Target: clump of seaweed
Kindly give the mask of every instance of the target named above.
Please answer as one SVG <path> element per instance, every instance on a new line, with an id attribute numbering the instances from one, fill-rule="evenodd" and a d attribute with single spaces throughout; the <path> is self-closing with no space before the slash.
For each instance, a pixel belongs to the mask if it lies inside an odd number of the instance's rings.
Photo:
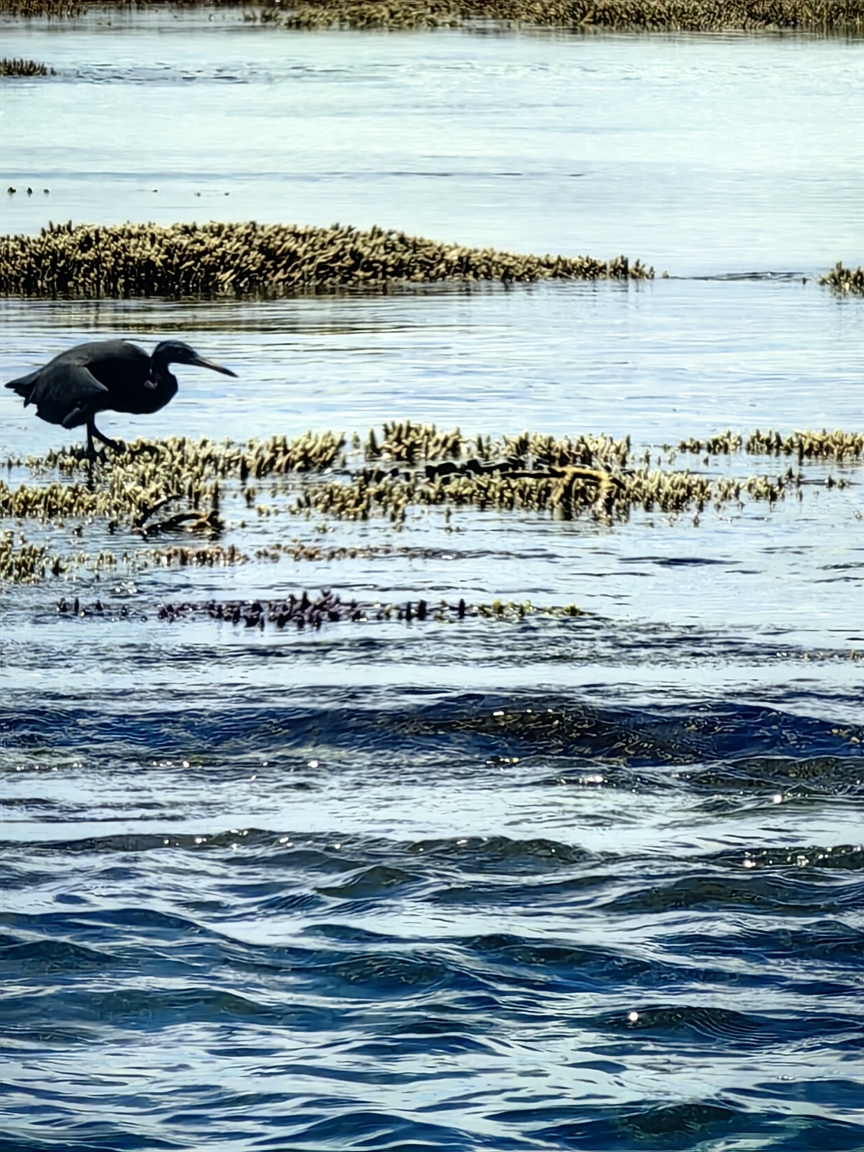
<path id="1" fill-rule="evenodd" d="M 693 438 L 678 443 L 679 451 L 707 455 L 728 455 L 744 449 L 750 455 L 795 456 L 800 461 L 807 459 L 816 459 L 843 461 L 861 459 L 864 455 L 864 433 L 837 430 L 831 431 L 801 431 L 785 436 L 775 430 L 761 431 L 757 429 L 744 439 L 740 433 L 729 431 L 704 439 Z"/>
<path id="2" fill-rule="evenodd" d="M 726 432 L 715 435 L 702 440 L 695 438 L 680 441 L 678 447 L 679 451 L 697 454 L 718 455 L 728 455 L 740 451 L 743 442 L 740 433 L 727 430 Z"/>
<path id="3" fill-rule="evenodd" d="M 477 26 L 492 23 L 501 26 L 537 26 L 589 32 L 595 29 L 650 32 L 688 31 L 709 32 L 793 30 L 824 34 L 860 35 L 864 29 L 864 0 L 306 0 L 284 5 L 265 0 L 253 7 L 245 0 L 173 0 L 173 7 L 216 7 L 241 9 L 244 19 L 278 28 L 299 29 L 347 28 L 356 29 L 428 29 Z M 0 14 L 22 17 L 66 18 L 110 8 L 130 9 L 164 7 L 164 0 L 0 0 Z"/>
<path id="4" fill-rule="evenodd" d="M 384 424 L 382 440 L 377 439 L 374 429 L 370 431 L 364 446 L 365 460 L 384 460 L 405 462 L 458 460 L 463 457 L 467 458 L 463 469 L 478 471 L 498 471 L 509 468 L 552 467 L 563 468 L 576 465 L 588 467 L 625 466 L 630 452 L 630 437 L 617 441 L 605 436 L 580 435 L 575 440 L 570 438 L 557 439 L 548 435 L 525 432 L 516 437 L 508 436 L 493 441 L 491 437 L 464 438 L 458 428 L 448 432 L 439 430 L 435 425 L 423 425 L 405 421 Z M 436 474 L 457 471 L 454 467 L 439 466 Z"/>
<path id="5" fill-rule="evenodd" d="M 48 556 L 47 549 L 43 546 L 27 542 L 23 537 L 19 537 L 17 544 L 12 530 L 0 531 L 0 580 L 12 583 L 25 583 L 34 582 L 44 578 L 48 570 L 53 568 L 54 574 L 59 574 L 60 568 L 57 558 Z"/>
<path id="6" fill-rule="evenodd" d="M 433 425 L 421 425 L 407 421 L 403 422 L 384 423 L 383 436 L 379 443 L 374 430 L 370 430 L 364 448 L 366 460 L 380 459 L 413 463 L 418 460 L 459 458 L 468 446 L 458 428 L 450 432 L 441 432 Z"/>
<path id="7" fill-rule="evenodd" d="M 164 0 L 0 0 L 0 16 L 29 19 L 39 18 L 56 19 L 71 19 L 93 12 L 122 9 L 131 10 L 149 8 L 196 8 L 228 8 L 245 7 L 245 0 L 170 0 L 167 5 Z"/>
<path id="8" fill-rule="evenodd" d="M 838 261 L 834 268 L 819 279 L 819 284 L 828 286 L 837 293 L 844 294 L 864 295 L 864 267 L 860 266 L 854 269 L 845 268 L 842 262 Z"/>
<path id="9" fill-rule="evenodd" d="M 83 0 L 0 0 L 0 15 L 15 18 L 34 18 L 65 19 L 72 18 L 82 15 L 88 6 Z"/>
<path id="10" fill-rule="evenodd" d="M 745 449 L 748 453 L 796 456 L 800 461 L 806 459 L 830 459 L 841 461 L 848 459 L 860 459 L 864 454 L 864 433 L 853 433 L 836 430 L 829 432 L 824 429 L 820 432 L 804 431 L 785 437 L 775 431 L 761 432 L 757 430 L 747 438 Z"/>
<path id="11" fill-rule="evenodd" d="M 44 63 L 22 58 L 1 58 L 0 63 L 0 77 L 37 77 L 57 74 Z"/>
<path id="12" fill-rule="evenodd" d="M 279 558 L 329 562 L 388 553 L 394 546 L 336 546 L 269 539 L 250 556 L 235 542 L 222 542 L 225 533 L 246 523 L 226 520 L 222 505 L 232 502 L 262 518 L 276 514 L 358 521 L 387 517 L 398 531 L 410 510 L 440 509 L 447 527 L 454 509 L 541 515 L 564 521 L 586 516 L 607 524 L 625 522 L 636 509 L 676 516 L 751 500 L 775 504 L 791 493 L 802 499 L 806 460 L 864 460 L 864 433 L 802 431 L 788 437 L 757 430 L 742 442 L 747 452 L 794 459 L 775 475 L 712 476 L 669 466 L 650 468 L 650 459 L 630 460 L 630 438 L 582 435 L 560 439 L 526 432 L 516 436 L 466 438 L 458 430 L 440 431 L 433 425 L 393 422 L 377 435 L 371 431 L 364 447 L 356 434 L 347 452 L 345 435 L 328 431 L 289 438 L 281 435 L 240 443 L 173 437 L 163 441 L 138 440 L 93 462 L 80 446 L 26 460 L 31 480 L 15 484 L 12 473 L 23 461 L 7 459 L 8 477 L 0 481 L 0 519 L 39 524 L 42 531 L 70 530 L 79 539 L 88 525 L 119 539 L 120 548 L 104 550 L 94 557 L 82 552 L 57 556 L 8 532 L 0 538 L 0 581 L 36 580 L 89 564 L 95 574 L 121 564 L 213 568 Z M 686 450 L 718 454 L 740 450 L 742 437 L 731 431 L 709 439 L 684 442 Z M 848 478 L 826 476 L 824 486 L 846 488 Z M 262 492 L 271 493 L 274 503 L 261 502 Z"/>
<path id="13" fill-rule="evenodd" d="M 685 31 L 708 32 L 796 29 L 822 33 L 839 32 L 854 34 L 864 30 L 864 3 L 860 0 L 721 0 L 718 4 L 701 0 L 305 0 L 277 16 L 272 7 L 259 9 L 257 19 L 295 29 L 329 28 L 382 29 L 469 26 L 479 21 L 508 25 L 545 26 L 586 32 L 595 29 L 613 29 L 619 31 Z"/>
<path id="14" fill-rule="evenodd" d="M 0 236 L 0 294 L 50 298 L 225 297 L 275 296 L 301 292 L 360 288 L 382 290 L 399 283 L 464 282 L 532 282 L 544 279 L 643 279 L 653 277 L 653 269 L 623 257 L 603 262 L 590 257 L 536 256 L 449 245 L 375 227 L 366 231 L 337 225 L 330 228 L 228 223 L 157 225 L 75 226 L 70 224 L 45 227 L 38 236 L 14 235 Z"/>
<path id="15" fill-rule="evenodd" d="M 116 524 L 126 522 L 145 536 L 178 529 L 209 532 L 217 528 L 212 513 L 218 513 L 221 482 L 236 480 L 245 485 L 248 479 L 325 470 L 331 466 L 345 445 L 342 434 L 309 432 L 292 440 L 280 435 L 241 444 L 172 437 L 162 441 L 137 440 L 118 452 L 111 452 L 107 466 L 98 468 L 99 484 L 92 483 L 92 465 L 83 446 L 48 452 L 44 457 L 27 459 L 33 473 L 56 471 L 66 477 L 82 476 L 73 483 L 54 481 L 43 484 L 20 484 L 15 488 L 0 480 L 0 516 L 54 521 L 68 517 L 97 516 Z M 190 507 L 160 522 L 152 519 L 167 503 L 183 500 Z"/>

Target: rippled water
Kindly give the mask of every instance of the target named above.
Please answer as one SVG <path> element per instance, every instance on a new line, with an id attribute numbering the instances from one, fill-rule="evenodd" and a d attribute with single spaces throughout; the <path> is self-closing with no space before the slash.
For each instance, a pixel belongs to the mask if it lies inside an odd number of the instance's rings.
<path id="1" fill-rule="evenodd" d="M 864 210 L 859 185 L 864 158 L 864 56 L 859 42 L 805 38 L 619 37 L 552 35 L 285 33 L 217 17 L 210 21 L 137 15 L 130 26 L 119 18 L 71 27 L 2 25 L 3 53 L 42 60 L 59 72 L 55 78 L 3 84 L 1 181 L 21 188 L 15 197 L 0 197 L 0 230 L 33 231 L 51 219 L 95 222 L 227 219 L 394 227 L 438 239 L 536 252 L 638 257 L 671 274 L 710 274 L 757 270 L 823 272 L 837 260 L 864 262 Z"/>
<path id="2" fill-rule="evenodd" d="M 359 523 L 250 511 L 239 489 L 226 491 L 221 510 L 247 563 L 207 569 L 154 566 L 138 538 L 94 524 L 2 525 L 71 552 L 123 548 L 139 557 L 100 579 L 83 563 L 63 579 L 0 589 L 0 1047 L 3 1053 L 0 1146 L 5 1149 L 615 1149 L 859 1149 L 864 1146 L 862 964 L 862 465 L 805 462 L 801 496 L 670 515 L 635 510 L 626 522 L 556 521 L 533 513 L 424 509 L 397 530 L 384 515 Z M 178 399 L 151 418 L 105 415 L 109 435 L 245 437 L 331 428 L 351 433 L 400 417 L 483 434 L 608 432 L 667 462 L 679 439 L 726 429 L 860 427 L 864 308 L 831 298 L 810 273 L 860 256 L 860 44 L 772 39 L 284 35 L 223 21 L 3 28 L 4 54 L 46 59 L 59 77 L 0 88 L 3 179 L 20 186 L 2 205 L 4 229 L 39 227 L 50 215 L 90 219 L 225 217 L 382 224 L 514 248 L 637 254 L 675 273 L 793 270 L 808 276 L 409 293 L 249 304 L 0 302 L 0 381 L 81 340 L 122 332 L 146 344 L 173 332 L 239 372 L 236 381 L 183 369 Z M 302 629 L 212 620 L 205 610 L 165 619 L 160 605 L 277 598 L 328 587 L 368 607 L 364 619 Z M 0 459 L 41 453 L 69 438 L 4 395 Z M 673 465 L 717 475 L 777 474 L 785 458 L 678 456 Z M 495 600 L 579 606 L 584 615 L 495 619 L 454 610 Z M 374 603 L 447 605 L 438 618 L 377 620 Z M 272 560 L 255 554 L 278 543 L 319 550 Z M 10 467 L 8 482 L 38 482 L 25 465 Z M 583 158 L 590 184 L 561 180 Z M 265 482 L 257 499 L 279 505 Z"/>

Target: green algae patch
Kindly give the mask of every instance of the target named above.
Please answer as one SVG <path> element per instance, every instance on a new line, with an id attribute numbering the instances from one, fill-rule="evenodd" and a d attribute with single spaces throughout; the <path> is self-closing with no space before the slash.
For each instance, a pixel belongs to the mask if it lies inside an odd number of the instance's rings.
<path id="1" fill-rule="evenodd" d="M 7 235 L 0 238 L 0 294 L 30 297 L 65 298 L 243 298 L 346 289 L 385 290 L 400 283 L 481 282 L 513 283 L 546 280 L 644 279 L 653 277 L 653 269 L 621 257 L 607 262 L 585 257 L 519 255 L 501 251 L 449 245 L 376 227 L 366 230 L 337 226 L 329 228 L 249 224 L 227 223 L 117 226 L 51 225 L 37 236 Z"/>

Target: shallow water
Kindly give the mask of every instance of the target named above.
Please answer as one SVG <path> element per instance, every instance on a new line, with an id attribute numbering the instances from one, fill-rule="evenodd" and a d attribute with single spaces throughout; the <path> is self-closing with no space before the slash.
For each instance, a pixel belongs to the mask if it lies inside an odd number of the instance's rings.
<path id="1" fill-rule="evenodd" d="M 864 1143 L 862 1013 L 862 464 L 804 463 L 801 496 L 670 515 L 635 510 L 626 522 L 558 521 L 533 513 L 424 509 L 397 529 L 382 515 L 360 524 L 291 515 L 267 482 L 256 497 L 273 511 L 259 517 L 232 488 L 221 511 L 247 563 L 205 569 L 154 564 L 141 540 L 98 524 L 5 525 L 71 553 L 126 548 L 134 558 L 98 578 L 87 562 L 46 583 L 0 588 L 0 917 L 1 1146 L 5 1149 L 618 1149 L 859 1149 Z M 860 145 L 852 121 L 830 119 L 842 85 L 854 109 L 859 48 L 839 41 L 291 36 L 241 27 L 180 22 L 181 32 L 5 27 L 16 54 L 49 59 L 62 75 L 1 109 L 33 127 L 10 142 L 63 211 L 88 220 L 153 215 L 135 189 L 131 132 L 94 165 L 51 148 L 63 116 L 68 140 L 106 106 L 182 110 L 198 128 L 182 162 L 206 188 L 218 184 L 203 108 L 241 109 L 251 152 L 268 107 L 288 106 L 298 54 L 322 101 L 340 101 L 378 130 L 387 154 L 372 166 L 360 131 L 338 155 L 345 180 L 294 181 L 280 152 L 281 220 L 376 222 L 515 248 L 575 250 L 669 258 L 670 271 L 817 268 L 856 257 L 860 204 L 840 178 L 842 148 Z M 784 471 L 786 458 L 670 456 L 680 439 L 726 429 L 860 427 L 863 308 L 796 277 L 409 293 L 246 304 L 0 302 L 0 379 L 10 379 L 76 341 L 121 333 L 146 344 L 173 333 L 238 371 L 237 381 L 183 368 L 177 400 L 149 419 L 106 414 L 100 425 L 112 436 L 248 437 L 334 428 L 350 433 L 406 417 L 473 434 L 609 432 L 675 467 L 739 476 Z M 688 195 L 679 233 L 657 217 L 660 177 L 623 213 L 624 173 L 577 222 L 550 199 L 542 168 L 521 184 L 494 178 L 493 212 L 470 206 L 471 175 L 400 184 L 381 106 L 399 58 L 418 124 L 409 163 L 423 159 L 430 101 L 440 101 L 456 153 L 475 138 L 533 148 L 554 125 L 548 86 L 515 112 L 501 94 L 518 61 L 574 94 L 589 70 L 607 108 L 647 150 L 639 122 L 659 105 L 624 100 L 612 79 L 637 66 L 690 95 L 683 128 L 706 95 L 691 70 L 734 88 L 798 74 L 788 99 L 750 106 L 776 129 L 802 91 L 801 141 L 821 116 L 820 151 L 781 187 L 777 132 L 717 208 Z M 163 620 L 162 604 L 282 597 L 328 587 L 369 607 L 363 620 L 302 629 L 214 621 L 202 610 Z M 70 439 L 4 395 L 0 459 L 41 453 Z M 495 600 L 580 606 L 583 616 L 458 617 L 454 606 Z M 712 197 L 724 180 L 722 116 L 701 145 Z M 439 620 L 377 620 L 374 604 L 446 603 Z M 2 204 L 10 227 L 37 227 L 48 208 L 19 194 Z M 182 218 L 185 175 L 159 177 L 161 219 Z M 243 182 L 237 218 L 264 214 L 268 176 Z M 265 560 L 255 552 L 294 541 L 321 548 L 320 558 Z M 439 83 L 454 59 L 478 68 L 471 92 Z M 317 170 L 313 120 L 295 146 L 297 172 Z M 786 195 L 798 197 L 788 232 L 762 229 Z M 762 237 L 754 246 L 728 239 L 746 215 Z M 23 464 L 8 470 L 9 483 L 38 481 Z M 64 111 L 63 89 L 82 94 L 78 115 Z M 187 83 L 171 77 L 177 57 L 191 58 Z M 624 147 L 607 123 L 596 146 Z M 77 594 L 83 615 L 57 611 Z M 510 130 L 517 113 L 538 135 Z"/>
<path id="2" fill-rule="evenodd" d="M 118 16 L 76 26 L 2 25 L 3 54 L 39 59 L 57 70 L 56 78 L 4 82 L 0 97 L 4 138 L 0 182 L 20 189 L 14 197 L 0 197 L 0 231 L 33 231 L 53 221 L 246 220 L 392 227 L 446 241 L 535 252 L 637 257 L 675 276 L 761 270 L 823 272 L 837 261 L 864 262 L 864 208 L 859 192 L 864 152 L 864 56 L 859 42 L 788 37 L 616 37 L 555 35 L 285 33 L 217 15 L 211 20 L 141 16 L 130 24 Z"/>

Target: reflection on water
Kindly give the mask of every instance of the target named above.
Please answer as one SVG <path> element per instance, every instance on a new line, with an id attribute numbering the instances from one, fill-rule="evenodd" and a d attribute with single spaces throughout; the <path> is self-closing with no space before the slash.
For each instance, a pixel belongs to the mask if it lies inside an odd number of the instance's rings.
<path id="1" fill-rule="evenodd" d="M 860 1148 L 862 856 L 861 463 L 804 462 L 801 497 L 668 514 L 635 510 L 625 523 L 465 508 L 412 510 L 403 525 L 290 514 L 262 481 L 255 501 L 227 483 L 219 506 L 243 563 L 167 568 L 138 535 L 97 522 L 2 525 L 66 552 L 127 551 L 116 570 L 74 564 L 64 578 L 0 589 L 0 1030 L 4 1149 L 298 1148 L 711 1150 Z M 4 52 L 47 60 L 60 77 L 3 88 L 2 123 L 29 127 L 4 137 L 2 178 L 40 190 L 2 199 L 4 229 L 34 229 L 47 219 L 246 217 L 383 224 L 514 248 L 637 254 L 675 272 L 818 268 L 860 256 L 859 45 L 777 39 L 289 35 L 217 21 L 4 28 Z M 679 439 L 733 429 L 860 428 L 864 309 L 795 277 L 428 291 L 252 303 L 0 301 L 0 382 L 77 342 L 123 333 L 147 345 L 173 334 L 238 372 L 237 381 L 180 369 L 180 395 L 152 418 L 105 414 L 107 434 L 245 438 L 413 419 L 482 434 L 607 432 L 668 461 Z M 313 628 L 215 620 L 201 603 L 275 598 L 326 588 L 359 602 L 579 604 L 585 615 L 341 620 Z M 72 439 L 3 391 L 0 460 L 37 455 Z M 674 465 L 715 476 L 782 471 L 787 459 L 678 455 Z M 22 464 L 3 472 L 9 485 L 47 481 Z M 158 611 L 167 602 L 199 606 L 174 617 Z"/>

